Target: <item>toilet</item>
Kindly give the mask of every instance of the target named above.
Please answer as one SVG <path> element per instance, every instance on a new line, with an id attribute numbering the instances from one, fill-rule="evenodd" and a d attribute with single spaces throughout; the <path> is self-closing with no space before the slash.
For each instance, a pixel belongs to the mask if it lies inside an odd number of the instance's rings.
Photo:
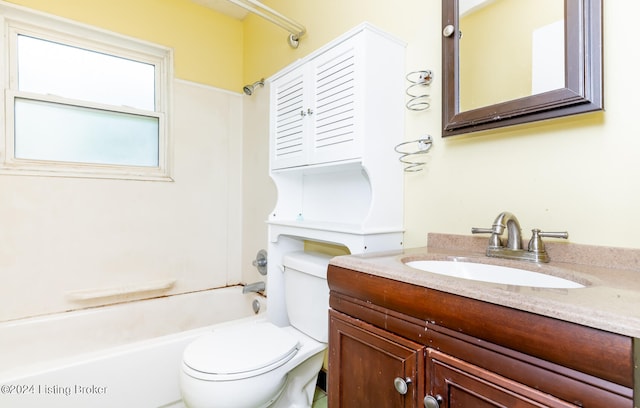
<path id="1" fill-rule="evenodd" d="M 180 379 L 180 387 L 184 404 L 189 408 L 276 408 L 311 407 L 318 374 L 322 366 L 328 339 L 328 323 L 329 291 L 326 278 L 327 268 L 330 256 L 308 252 L 293 252 L 283 256 L 284 276 L 284 293 L 289 325 L 284 327 L 277 326 L 264 317 L 253 318 L 214 329 L 188 345 L 184 351 Z"/>

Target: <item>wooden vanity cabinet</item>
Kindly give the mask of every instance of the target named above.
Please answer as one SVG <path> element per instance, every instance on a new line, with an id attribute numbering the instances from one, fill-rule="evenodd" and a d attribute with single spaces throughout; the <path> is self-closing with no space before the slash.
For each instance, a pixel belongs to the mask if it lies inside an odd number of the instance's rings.
<path id="1" fill-rule="evenodd" d="M 331 292 L 328 391 L 329 408 L 392 407 L 442 407 L 469 408 L 502 407 L 554 407 L 633 408 L 633 359 L 631 338 L 430 289 L 330 265 L 328 275 Z M 406 394 L 400 395 L 393 385 L 396 377 L 409 378 Z"/>
<path id="2" fill-rule="evenodd" d="M 442 406 L 455 407 L 490 408 L 507 407 L 556 407 L 561 408 L 576 407 L 576 405 L 565 402 L 545 393 L 498 375 L 492 372 L 433 349 L 427 349 L 427 376 L 430 381 L 430 395 L 440 399 Z"/>
<path id="3" fill-rule="evenodd" d="M 328 376 L 335 378 L 335 386 L 329 394 L 330 405 L 338 407 L 416 407 L 423 396 L 424 384 L 424 346 L 336 312 L 330 311 L 330 328 L 331 360 L 340 362 Z M 403 381 L 406 386 L 406 393 L 402 394 L 395 389 L 394 380 Z M 340 370 L 334 370 L 339 366 Z"/>

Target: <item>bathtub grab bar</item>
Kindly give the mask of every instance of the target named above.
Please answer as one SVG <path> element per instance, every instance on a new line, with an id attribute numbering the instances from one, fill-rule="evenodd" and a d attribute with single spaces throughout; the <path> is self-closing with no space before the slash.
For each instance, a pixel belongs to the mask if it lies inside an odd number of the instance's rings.
<path id="1" fill-rule="evenodd" d="M 157 291 L 162 291 L 167 290 L 173 287 L 176 281 L 175 279 L 168 279 L 170 280 L 153 281 L 140 284 L 125 285 L 116 287 L 79 290 L 65 293 L 67 298 L 73 301 L 83 301 L 136 294 Z"/>

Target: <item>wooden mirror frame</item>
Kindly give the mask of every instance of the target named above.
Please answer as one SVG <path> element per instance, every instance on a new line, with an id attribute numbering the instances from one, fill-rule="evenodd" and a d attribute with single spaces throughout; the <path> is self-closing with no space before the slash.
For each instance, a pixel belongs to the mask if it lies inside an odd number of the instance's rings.
<path id="1" fill-rule="evenodd" d="M 602 0 L 565 0 L 565 81 L 566 87 L 534 95 L 462 112 L 459 111 L 459 9 L 458 0 L 442 0 L 442 28 L 452 25 L 456 30 L 448 37 L 443 34 L 442 51 L 443 86 L 442 90 L 443 104 L 442 115 L 443 137 L 513 125 L 599 110 L 603 110 L 602 73 Z"/>

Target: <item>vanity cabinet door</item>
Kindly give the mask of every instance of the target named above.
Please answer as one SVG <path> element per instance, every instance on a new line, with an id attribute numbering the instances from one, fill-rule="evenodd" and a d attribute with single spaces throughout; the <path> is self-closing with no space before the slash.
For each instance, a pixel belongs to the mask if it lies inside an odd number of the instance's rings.
<path id="1" fill-rule="evenodd" d="M 328 395 L 330 408 L 360 408 L 367 407 L 386 408 L 421 407 L 424 394 L 424 346 L 384 331 L 373 326 L 330 310 L 329 370 L 328 375 L 329 388 Z M 401 392 L 403 387 L 402 380 L 406 385 L 406 393 L 403 394 L 397 390 L 394 382 L 398 382 Z"/>
<path id="2" fill-rule="evenodd" d="M 570 404 L 545 393 L 506 378 L 433 349 L 427 349 L 427 387 L 430 391 L 430 395 L 440 400 L 439 408 L 462 408 L 469 407 L 480 408 L 519 407 L 526 408 L 530 407 L 575 408 L 579 405 Z"/>

